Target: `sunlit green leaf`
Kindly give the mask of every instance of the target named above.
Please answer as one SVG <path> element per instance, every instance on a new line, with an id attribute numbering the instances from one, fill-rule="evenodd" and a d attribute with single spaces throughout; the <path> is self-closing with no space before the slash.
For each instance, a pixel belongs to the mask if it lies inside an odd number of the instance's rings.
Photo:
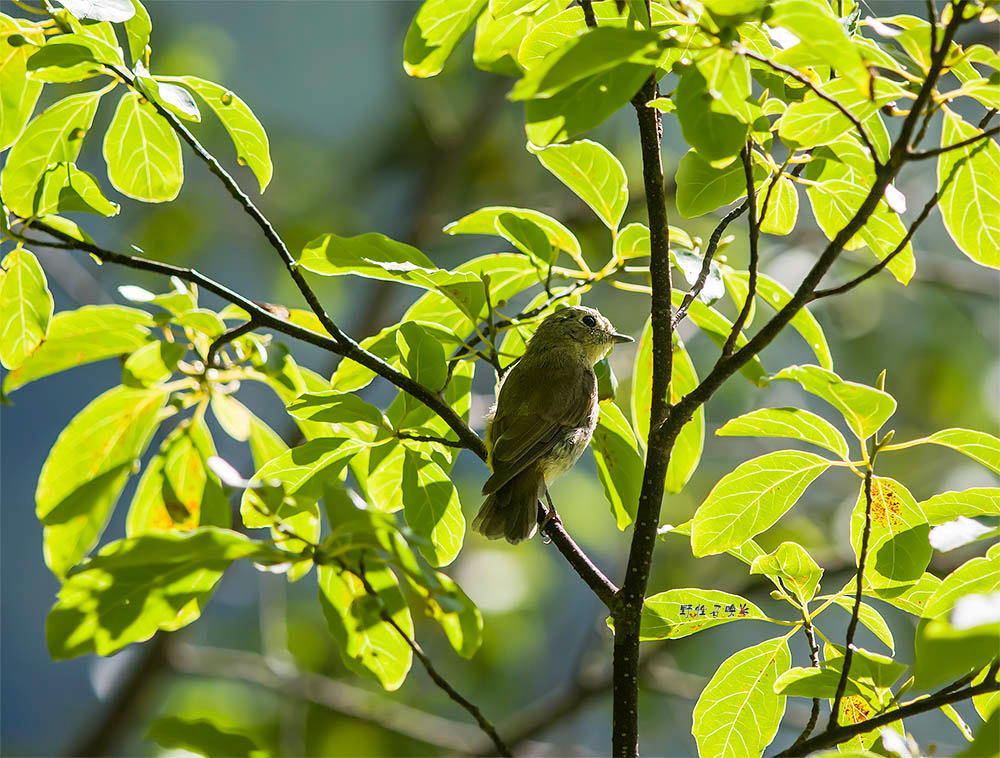
<path id="1" fill-rule="evenodd" d="M 67 578 L 59 594 L 59 600 L 50 613 L 45 627 L 50 655 L 57 660 L 93 653 L 107 656 L 132 643 L 147 640 L 158 630 L 172 631 L 184 627 L 199 617 L 203 606 L 223 573 L 234 560 L 247 557 L 262 560 L 274 559 L 273 549 L 231 531 L 207 527 L 184 534 L 149 534 L 111 543 Z"/>
<path id="2" fill-rule="evenodd" d="M 142 58 L 149 41 L 151 30 L 151 20 L 148 12 L 140 0 L 131 0 L 136 13 L 124 23 L 130 55 L 133 64 Z"/>
<path id="3" fill-rule="evenodd" d="M 396 336 L 402 362 L 407 374 L 421 384 L 435 392 L 443 390 L 448 374 L 448 370 L 444 348 L 435 335 L 418 323 L 410 321 L 402 324 Z"/>
<path id="4" fill-rule="evenodd" d="M 236 149 L 238 163 L 249 166 L 259 182 L 261 193 L 265 190 L 271 180 L 273 168 L 269 151 L 269 144 L 266 132 L 247 104 L 233 92 L 218 84 L 192 76 L 182 76 L 175 79 L 194 91 L 219 118 L 229 135 Z M 169 77 L 160 77 L 166 82 Z"/>
<path id="5" fill-rule="evenodd" d="M 674 98 L 678 118 L 685 141 L 706 161 L 722 160 L 737 155 L 744 146 L 748 127 L 746 123 L 727 111 L 719 112 L 712 106 L 717 102 L 710 93 L 705 76 L 696 66 L 690 65 L 682 72 Z"/>
<path id="6" fill-rule="evenodd" d="M 144 95 L 182 119 L 200 123 L 201 115 L 194 98 L 188 90 L 179 85 L 170 83 L 165 81 L 161 82 L 153 78 L 143 63 L 140 61 L 135 64 L 136 83 L 141 89 Z"/>
<path id="7" fill-rule="evenodd" d="M 767 408 L 751 412 L 731 420 L 716 431 L 719 436 L 787 437 L 813 443 L 829 450 L 846 460 L 848 459 L 848 447 L 843 435 L 831 424 L 824 419 L 808 411 L 796 408 Z"/>
<path id="8" fill-rule="evenodd" d="M 925 616 L 925 606 L 942 582 L 934 575 L 925 571 L 915 583 L 898 587 L 891 587 L 875 590 L 874 595 L 893 606 L 919 617 Z M 852 579 L 846 590 L 852 591 L 855 585 Z"/>
<path id="9" fill-rule="evenodd" d="M 843 380 L 832 371 L 813 365 L 799 365 L 786 367 L 772 378 L 797 381 L 803 389 L 827 401 L 842 413 L 849 427 L 859 439 L 865 440 L 880 429 L 896 410 L 896 400 L 887 393 L 868 386 Z"/>
<path id="10" fill-rule="evenodd" d="M 45 274 L 34 255 L 26 249 L 18 248 L 9 253 L 3 260 L 0 276 L 0 361 L 7 370 L 17 369 L 42 343 L 47 335 L 54 307 L 52 295 L 48 288 Z"/>
<path id="11" fill-rule="evenodd" d="M 1000 649 L 1000 623 L 988 623 L 966 629 L 956 629 L 944 616 L 934 619 L 922 619 L 918 624 L 914 643 L 913 664 L 914 687 L 918 689 L 928 689 L 975 671 L 996 658 Z"/>
<path id="12" fill-rule="evenodd" d="M 183 166 L 179 139 L 170 126 L 156 111 L 152 105 L 137 93 L 129 92 L 122 97 L 106 133 L 103 145 L 103 153 L 108 166 L 108 176 L 113 186 L 121 193 L 145 202 L 160 202 L 172 200 L 177 196 L 183 183 Z"/>
<path id="13" fill-rule="evenodd" d="M 766 619 L 765 614 L 755 605 L 740 596 L 716 590 L 707 590 L 692 588 L 684 588 L 665 591 L 646 598 L 641 616 L 640 640 L 677 639 L 705 629 L 721 625 L 733 621 Z"/>
<path id="14" fill-rule="evenodd" d="M 21 132 L 29 119 L 42 88 L 42 83 L 27 77 L 26 61 L 44 40 L 41 29 L 27 23 L 22 19 L 16 19 L 0 14 L 0 150 L 4 150 L 11 145 Z M 16 45 L 9 44 L 12 37 L 17 41 Z"/>
<path id="15" fill-rule="evenodd" d="M 50 451 L 40 474 L 35 495 L 37 516 L 45 526 L 44 551 L 46 564 L 60 578 L 82 559 L 97 542 L 105 527 L 115 503 L 138 458 L 142 455 L 155 430 L 167 393 L 159 389 L 133 389 L 119 386 L 100 395 L 78 413 L 60 434 Z"/>
<path id="16" fill-rule="evenodd" d="M 928 618 L 938 618 L 950 611 L 960 597 L 970 594 L 988 594 L 1000 590 L 1000 545 L 995 545 L 987 551 L 986 556 L 968 560 L 945 577 L 940 585 L 927 603 L 926 612 Z"/>
<path id="17" fill-rule="evenodd" d="M 423 556 L 434 566 L 439 567 L 451 563 L 461 549 L 465 533 L 465 520 L 456 488 L 446 473 L 435 463 L 408 449 L 405 454 L 401 485 L 403 492 L 404 513 L 408 526 L 418 534 L 430 539 L 431 547 L 420 549 Z"/>
<path id="18" fill-rule="evenodd" d="M 187 346 L 177 342 L 172 343 L 168 342 L 155 341 L 144 345 L 133 352 L 123 365 L 123 384 L 133 387 L 147 387 L 161 382 L 170 377 L 176 368 L 178 361 L 186 354 Z"/>
<path id="19" fill-rule="evenodd" d="M 932 552 L 927 536 L 929 528 L 919 507 L 907 489 L 897 481 L 886 477 L 873 477 L 872 484 L 871 527 L 863 587 L 879 589 L 908 586 L 918 581 L 929 563 Z M 860 555 L 865 518 L 866 497 L 863 485 L 851 518 L 851 542 L 856 556 Z"/>
<path id="20" fill-rule="evenodd" d="M 783 176 L 778 181 L 774 188 L 770 190 L 770 180 L 762 184 L 757 197 L 759 213 L 763 213 L 760 223 L 760 232 L 766 234 L 785 235 L 789 234 L 794 230 L 799 208 L 799 199 L 796 185 L 790 180 Z M 768 203 L 764 208 L 765 199 Z"/>
<path id="21" fill-rule="evenodd" d="M 408 28 L 404 48 L 404 69 L 408 75 L 422 78 L 434 76 L 440 73 L 452 51 L 471 27 L 486 5 L 487 0 L 425 0 Z"/>
<path id="22" fill-rule="evenodd" d="M 589 140 L 582 140 L 566 145 L 553 145 L 540 149 L 529 146 L 529 150 L 537 156 L 542 164 L 593 209 L 605 224 L 612 230 L 617 230 L 628 201 L 627 179 L 624 168 L 615 156 L 604 146 Z"/>
<path id="23" fill-rule="evenodd" d="M 71 12 L 77 19 L 84 20 L 115 22 L 125 22 L 134 16 L 135 10 L 130 0 L 66 0 L 60 3 Z"/>
<path id="24" fill-rule="evenodd" d="M 599 477 L 618 528 L 622 530 L 634 521 L 642 482 L 643 462 L 635 436 L 623 413 L 613 402 L 601 403 L 599 420 L 592 439 L 592 444 Z"/>
<path id="25" fill-rule="evenodd" d="M 34 200 L 34 215 L 42 216 L 54 213 L 83 212 L 107 216 L 116 216 L 120 209 L 118 204 L 110 202 L 103 194 L 94 176 L 68 163 L 56 163 L 49 166 L 43 175 Z"/>
<path id="26" fill-rule="evenodd" d="M 936 495 L 920 503 L 920 507 L 924 513 L 929 524 L 933 525 L 952 520 L 961 516 L 969 517 L 984 516 L 1000 516 L 1000 488 L 975 488 L 957 492 L 947 492 Z"/>
<path id="27" fill-rule="evenodd" d="M 743 463 L 717 483 L 695 514 L 692 526 L 692 549 L 696 556 L 715 554 L 742 543 L 770 527 L 794 505 L 809 484 L 831 465 L 831 461 L 811 453 L 787 450 L 768 454 Z"/>
<path id="28" fill-rule="evenodd" d="M 790 667 L 790 655 L 785 638 L 777 638 L 754 645 L 736 653 L 723 662 L 701 694 L 694 708 L 692 733 L 697 741 L 699 753 L 724 758 L 738 758 L 761 755 L 776 733 L 785 709 L 785 697 L 774 692 L 775 680 Z"/>
<path id="29" fill-rule="evenodd" d="M 868 604 L 862 602 L 859 609 L 859 621 L 866 627 L 893 652 L 894 648 L 894 640 L 891 630 L 881 614 Z M 836 598 L 834 602 L 850 614 L 854 611 L 854 599 L 843 595 Z"/>
<path id="30" fill-rule="evenodd" d="M 687 218 L 704 215 L 732 202 L 746 194 L 746 183 L 743 166 L 740 161 L 735 161 L 722 168 L 715 168 L 701 154 L 691 149 L 679 162 L 676 175 L 677 191 L 677 207 L 680 214 Z"/>
<path id="31" fill-rule="evenodd" d="M 780 577 L 786 586 L 790 588 L 803 603 L 814 598 L 824 571 L 802 546 L 794 542 L 783 542 L 773 553 L 753 559 L 749 574 L 763 574 L 773 577 Z"/>
<path id="32" fill-rule="evenodd" d="M 973 430 L 955 428 L 940 431 L 927 438 L 928 442 L 954 449 L 975 460 L 995 472 L 1000 474 L 1000 439 L 984 432 Z"/>
<path id="33" fill-rule="evenodd" d="M 336 425 L 354 424 L 360 422 L 376 428 L 385 424 L 383 415 L 376 407 L 366 402 L 356 395 L 351 393 L 335 391 L 301 394 L 287 408 L 290 415 L 298 419 L 316 421 Z"/>
<path id="34" fill-rule="evenodd" d="M 466 658 L 471 658 L 482 643 L 483 620 L 482 615 L 476 606 L 454 580 L 441 572 L 435 571 L 422 571 L 418 574 L 406 574 L 412 586 L 422 599 L 427 613 L 441 626 L 454 650 Z"/>
<path id="35" fill-rule="evenodd" d="M 154 324 L 152 318 L 143 311 L 115 305 L 85 306 L 77 310 L 60 312 L 52 318 L 47 338 L 20 367 L 7 375 L 3 390 L 8 393 L 36 379 L 79 365 L 133 351 L 151 340 L 148 328 Z"/>
<path id="36" fill-rule="evenodd" d="M 26 218 L 33 216 L 36 188 L 50 165 L 58 162 L 73 163 L 79 153 L 83 139 L 91 125 L 100 99 L 100 92 L 90 92 L 69 96 L 53 104 L 31 121 L 9 152 L 0 180 L 3 202 L 17 215 Z"/>
<path id="37" fill-rule="evenodd" d="M 387 690 L 399 689 L 405 679 L 412 661 L 412 650 L 396 628 L 386 621 L 383 614 L 392 619 L 406 635 L 413 639 L 413 623 L 410 613 L 393 572 L 382 561 L 369 561 L 364 568 L 364 577 L 376 595 L 370 595 L 358 576 L 334 566 L 320 566 L 319 571 L 320 602 L 344 664 L 356 673 L 376 679 Z"/>
<path id="38" fill-rule="evenodd" d="M 510 214 L 531 222 L 542 229 L 551 245 L 566 252 L 582 266 L 582 256 L 580 243 L 570 230 L 558 221 L 545 214 L 535 210 L 501 206 L 491 206 L 482 208 L 446 226 L 443 231 L 449 235 L 462 234 L 479 234 L 492 235 L 503 234 L 503 231 L 496 226 L 496 222 L 501 215 Z"/>

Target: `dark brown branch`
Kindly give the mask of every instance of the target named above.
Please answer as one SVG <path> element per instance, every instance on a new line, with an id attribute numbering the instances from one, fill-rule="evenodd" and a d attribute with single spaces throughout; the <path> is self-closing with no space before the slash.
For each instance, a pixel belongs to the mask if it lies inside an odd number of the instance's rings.
<path id="1" fill-rule="evenodd" d="M 236 326 L 226 331 L 214 340 L 209 347 L 205 360 L 205 366 L 206 370 L 215 367 L 215 359 L 218 352 L 223 346 L 231 342 L 239 337 L 256 329 L 259 325 L 255 319 L 251 319 L 241 324 Z"/>
<path id="2" fill-rule="evenodd" d="M 845 653 L 841 672 L 831 709 L 827 731 L 837 726 L 839 709 L 847 684 L 854 651 L 853 641 L 859 620 L 863 592 L 864 574 L 870 540 L 873 497 L 872 492 L 873 460 L 870 460 L 866 468 L 864 481 L 865 505 L 865 516 L 855 582 L 856 583 L 854 604 L 845 639 Z M 877 447 L 873 447 L 872 459 L 877 451 Z"/>
<path id="3" fill-rule="evenodd" d="M 618 588 L 590 559 L 571 537 L 558 519 L 548 519 L 546 510 L 539 501 L 537 519 L 542 533 L 549 538 L 583 580 L 606 606 L 610 609 L 614 606 Z"/>
<path id="4" fill-rule="evenodd" d="M 809 646 L 810 661 L 813 667 L 820 668 L 819 650 L 814 627 L 808 613 L 807 604 L 802 606 L 803 632 L 807 639 Z M 806 740 L 815 728 L 818 721 L 820 709 L 820 699 L 814 697 L 812 700 L 809 718 L 802 731 L 793 744 L 797 745 Z M 787 590 L 782 579 L 778 577 L 779 582 L 783 589 Z"/>
<path id="5" fill-rule="evenodd" d="M 752 170 L 752 156 L 749 143 L 740 151 L 745 177 L 748 209 L 749 243 L 748 289 L 746 297 L 739 314 L 733 325 L 721 352 L 722 359 L 731 355 L 744 325 L 748 317 L 756 295 L 759 258 L 758 244 L 760 223 L 766 211 L 771 191 L 780 178 L 780 171 L 770 184 L 760 216 L 757 214 L 756 193 Z"/>
<path id="6" fill-rule="evenodd" d="M 590 28 L 593 28 L 597 26 L 597 22 L 592 5 L 592 0 L 580 0 L 580 4 L 583 10 L 586 25 Z"/>
<path id="7" fill-rule="evenodd" d="M 402 432 L 397 432 L 396 436 L 401 439 L 411 440 L 421 442 L 429 442 L 443 445 L 449 447 L 465 449 L 466 447 L 462 442 L 451 440 L 441 437 L 425 435 L 419 435 Z"/>
<path id="8" fill-rule="evenodd" d="M 914 701 L 861 722 L 828 729 L 812 738 L 791 747 L 779 754 L 776 758 L 797 758 L 821 749 L 831 747 L 846 741 L 858 735 L 905 718 L 923 713 L 982 694 L 1000 691 L 1000 683 L 988 679 L 978 685 L 956 690 L 945 689 L 925 698 Z"/>
<path id="9" fill-rule="evenodd" d="M 479 726 L 489 737 L 500 755 L 510 757 L 512 753 L 497 732 L 494 726 L 482 713 L 479 707 L 464 697 L 439 673 L 421 647 L 396 621 L 385 608 L 380 606 L 380 615 L 405 641 L 419 660 L 434 683 L 447 694 L 449 698 L 466 710 L 475 720 Z M 349 571 L 360 580 L 366 592 L 373 598 L 378 598 L 378 594 L 367 579 L 363 565 L 357 573 L 340 563 L 341 570 Z"/>
<path id="10" fill-rule="evenodd" d="M 745 48 L 739 48 L 737 52 L 746 57 L 768 66 L 776 71 L 792 78 L 809 88 L 817 97 L 833 106 L 852 124 L 863 144 L 868 149 L 871 158 L 876 168 L 881 166 L 880 160 L 872 142 L 862 123 L 853 113 L 834 98 L 825 92 L 809 78 L 795 69 L 772 61 L 766 57 Z"/>
<path id="11" fill-rule="evenodd" d="M 982 140 L 988 139 L 1000 133 L 1000 127 L 993 128 L 956 143 L 924 151 L 910 151 L 907 157 L 911 160 L 921 160 L 935 157 L 948 152 L 972 145 Z"/>
<path id="12" fill-rule="evenodd" d="M 638 755 L 638 693 L 640 616 L 649 575 L 670 455 L 676 435 L 658 433 L 671 412 L 668 397 L 673 365 L 673 328 L 671 268 L 669 253 L 669 231 L 660 145 L 661 135 L 660 112 L 645 105 L 657 96 L 656 78 L 651 77 L 631 102 L 636 110 L 639 129 L 650 242 L 650 278 L 652 289 L 650 315 L 652 330 L 651 416 L 646 458 L 635 523 L 624 580 L 612 613 L 614 619 L 612 755 L 625 757 Z"/>

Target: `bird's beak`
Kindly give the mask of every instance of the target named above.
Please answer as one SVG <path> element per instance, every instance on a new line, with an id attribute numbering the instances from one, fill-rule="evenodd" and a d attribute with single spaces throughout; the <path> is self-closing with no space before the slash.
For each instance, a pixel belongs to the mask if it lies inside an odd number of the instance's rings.
<path id="1" fill-rule="evenodd" d="M 616 333 L 612 333 L 612 339 L 613 343 L 617 344 L 634 342 L 634 338 L 624 334 Z"/>

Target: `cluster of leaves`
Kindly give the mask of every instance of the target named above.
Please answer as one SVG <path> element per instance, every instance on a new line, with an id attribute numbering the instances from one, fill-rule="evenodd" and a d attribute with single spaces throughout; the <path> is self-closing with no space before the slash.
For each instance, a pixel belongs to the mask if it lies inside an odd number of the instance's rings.
<path id="1" fill-rule="evenodd" d="M 122 297 L 142 306 L 90 306 L 55 314 L 44 273 L 27 245 L 39 231 L 94 252 L 93 240 L 66 212 L 113 216 L 120 208 L 76 162 L 103 95 L 124 90 L 102 143 L 110 185 L 122 195 L 148 203 L 172 200 L 183 185 L 182 139 L 220 176 L 229 177 L 182 122 L 200 122 L 199 101 L 219 117 L 263 192 L 272 174 L 266 133 L 245 103 L 224 87 L 195 77 L 151 74 L 150 19 L 139 0 L 69 0 L 39 23 L 0 15 L 0 147 L 9 150 L 1 179 L 4 231 L 18 243 L 2 262 L 0 359 L 8 370 L 3 393 L 70 367 L 120 355 L 123 382 L 89 403 L 60 434 L 41 472 L 36 497 L 47 565 L 64 583 L 46 630 L 53 658 L 103 654 L 192 622 L 228 565 L 242 558 L 296 581 L 317 568 L 320 604 L 347 666 L 393 690 L 404 682 L 416 648 L 412 608 L 431 615 L 459 655 L 472 656 L 482 639 L 482 615 L 443 571 L 461 552 L 467 523 L 450 473 L 464 442 L 452 424 L 406 390 L 381 409 L 359 396 L 379 376 L 402 378 L 440 398 L 467 423 L 475 368 L 503 370 L 521 355 L 534 322 L 603 282 L 644 297 L 649 293 L 650 228 L 623 222 L 630 198 L 626 171 L 610 149 L 581 136 L 631 101 L 645 81 L 674 77 L 675 89 L 647 105 L 676 118 L 691 149 L 676 166 L 677 207 L 688 219 L 754 195 L 760 232 L 787 236 L 799 223 L 799 185 L 803 186 L 819 228 L 832 240 L 861 208 L 879 170 L 894 159 L 886 119 L 906 115 L 930 70 L 941 27 L 911 16 L 862 20 L 856 7 L 841 19 L 825 0 L 594 3 L 566 8 L 559 0 L 426 0 L 408 31 L 403 58 L 410 75 L 433 76 L 474 25 L 474 62 L 484 70 L 517 78 L 509 98 L 524 102 L 528 150 L 608 227 L 607 260 L 593 269 L 570 228 L 534 209 L 491 205 L 446 226 L 445 233 L 499 236 L 512 248 L 442 270 L 419 250 L 379 234 L 321 235 L 289 262 L 294 276 L 357 276 L 394 282 L 422 291 L 400 321 L 355 346 L 331 331 L 337 350 L 358 349 L 327 378 L 299 365 L 284 346 L 256 332 L 256 315 L 232 302 L 218 311 L 199 303 L 199 288 L 179 278 L 161 295 L 123 286 Z M 740 370 L 755 386 L 788 379 L 832 404 L 859 443 L 856 460 L 838 427 L 806 410 L 765 409 L 731 420 L 718 434 L 787 437 L 817 445 L 835 457 L 789 449 L 749 461 L 718 482 L 690 523 L 663 531 L 688 536 L 696 556 L 729 552 L 772 581 L 797 620 L 775 620 L 744 598 L 711 589 L 674 589 L 646 598 L 641 638 L 669 640 L 737 619 L 785 625 L 787 634 L 736 653 L 721 665 L 696 706 L 694 733 L 703 754 L 758 755 L 774 737 L 788 696 L 833 699 L 848 724 L 895 706 L 904 693 L 977 672 L 996 657 L 997 624 L 968 613 L 969 597 L 1000 592 L 996 547 L 940 580 L 926 571 L 933 547 L 994 535 L 1000 500 L 997 488 L 942 494 L 918 504 L 900 483 L 872 474 L 875 455 L 925 443 L 954 448 L 1000 473 L 1000 441 L 984 433 L 952 428 L 902 445 L 874 437 L 896 408 L 891 395 L 838 377 L 820 323 L 804 307 L 790 320 L 819 365 L 788 366 L 772 375 L 755 355 Z M 767 555 L 753 539 L 787 513 L 808 485 L 830 467 L 848 469 L 866 481 L 851 519 L 852 547 L 865 570 L 860 591 L 919 617 L 913 676 L 893 689 L 907 667 L 882 654 L 828 644 L 810 667 L 793 667 L 786 640 L 832 604 L 854 612 L 893 653 L 893 638 L 874 606 L 852 603 L 856 583 L 819 595 L 822 570 L 801 545 L 786 543 Z M 1000 147 L 956 112 L 959 98 L 994 109 L 1000 102 L 997 53 L 948 42 L 948 91 L 936 91 L 923 128 L 940 111 L 943 125 L 940 152 L 935 197 L 955 245 L 977 264 L 999 266 L 1000 202 L 993 193 Z M 773 278 L 713 258 L 725 245 L 670 226 L 670 261 L 691 287 L 670 293 L 679 312 L 717 345 L 746 346 L 757 300 L 779 312 L 794 296 Z M 653 339 L 647 322 L 636 353 L 628 415 L 613 401 L 615 378 L 601 365 L 603 402 L 593 448 L 612 519 L 623 530 L 635 521 L 650 425 Z M 846 250 L 866 248 L 904 285 L 916 270 L 901 193 L 890 185 Z M 700 405 L 678 435 L 666 474 L 666 491 L 680 492 L 700 464 L 706 423 Z M 246 381 L 270 386 L 296 424 L 302 442 L 292 447 L 235 396 Z M 256 473 L 245 479 L 216 456 L 208 412 L 229 437 L 248 442 Z M 668 402 L 676 403 L 700 386 L 696 365 L 675 333 Z M 141 474 L 127 517 L 126 535 L 93 554 L 128 478 Z M 323 338 L 325 313 L 273 307 L 268 311 L 293 332 Z M 67 96 L 31 118 L 43 86 L 94 80 L 101 88 Z M 251 539 L 234 530 L 228 494 L 236 490 L 242 529 L 270 529 L 270 539 Z M 1000 699 L 993 694 L 975 701 L 982 717 L 995 719 Z M 836 694 L 845 660 L 852 655 L 844 700 Z M 142 471 L 140 463 L 158 430 L 163 440 Z M 877 734 L 858 735 L 853 746 L 867 749 Z"/>

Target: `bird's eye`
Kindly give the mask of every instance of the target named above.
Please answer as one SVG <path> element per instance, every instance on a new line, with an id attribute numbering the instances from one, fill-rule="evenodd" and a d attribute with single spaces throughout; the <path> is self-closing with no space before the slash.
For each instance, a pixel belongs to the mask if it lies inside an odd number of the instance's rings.
<path id="1" fill-rule="evenodd" d="M 585 315 L 582 319 L 582 321 L 586 326 L 591 327 L 595 327 L 597 323 L 595 318 L 591 315 Z"/>

